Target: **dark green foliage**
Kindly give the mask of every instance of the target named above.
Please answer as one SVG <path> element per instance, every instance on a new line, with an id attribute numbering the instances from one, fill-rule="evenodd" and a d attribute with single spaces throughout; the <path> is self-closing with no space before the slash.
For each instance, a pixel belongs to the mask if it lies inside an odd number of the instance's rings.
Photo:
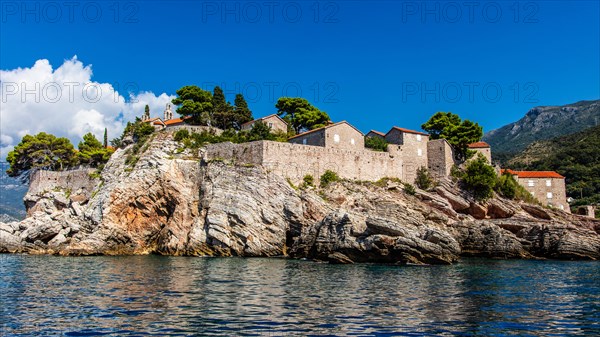
<path id="1" fill-rule="evenodd" d="M 97 167 L 100 165 L 102 165 L 108 161 L 113 152 L 113 151 L 103 146 L 103 145 L 92 133 L 88 133 L 83 136 L 83 141 L 78 144 L 79 151 L 77 154 L 80 163 L 88 165 L 92 167 Z"/>
<path id="2" fill-rule="evenodd" d="M 320 178 L 320 187 L 323 188 L 327 187 L 330 183 L 335 182 L 340 180 L 340 179 L 337 173 L 330 170 L 326 170 L 322 176 Z"/>
<path id="3" fill-rule="evenodd" d="M 120 148 L 122 145 L 122 140 L 119 136 L 119 138 L 115 138 L 110 141 L 110 145 L 114 147 L 115 148 Z"/>
<path id="4" fill-rule="evenodd" d="M 566 183 L 567 195 L 575 199 L 571 205 L 574 209 L 582 205 L 596 205 L 600 203 L 600 125 L 581 132 L 566 136 L 562 136 L 539 144 L 534 148 L 548 148 L 548 152 L 537 151 L 527 154 L 531 158 L 529 163 L 520 162 L 518 156 L 511 166 L 518 170 L 528 170 L 555 171 L 566 177 Z"/>
<path id="5" fill-rule="evenodd" d="M 271 128 L 265 123 L 261 121 L 260 121 L 253 123 L 252 127 L 247 136 L 248 141 L 265 140 L 274 140 L 275 138 L 273 134 L 271 132 Z"/>
<path id="6" fill-rule="evenodd" d="M 404 183 L 403 187 L 403 191 L 408 194 L 410 195 L 414 195 L 416 194 L 416 190 L 414 186 L 412 184 L 408 183 Z"/>
<path id="7" fill-rule="evenodd" d="M 326 126 L 330 119 L 326 113 L 311 105 L 306 99 L 302 98 L 280 97 L 275 106 L 278 111 L 278 115 L 288 122 L 296 133 L 300 133 L 304 131 Z"/>
<path id="8" fill-rule="evenodd" d="M 303 182 L 302 187 L 304 188 L 309 187 L 313 187 L 314 185 L 314 177 L 311 175 L 305 175 L 303 178 Z"/>
<path id="9" fill-rule="evenodd" d="M 249 108 L 247 102 L 242 94 L 237 94 L 234 101 L 234 107 L 235 119 L 233 127 L 237 130 L 241 129 L 241 125 L 252 120 L 253 120 L 252 112 Z"/>
<path id="10" fill-rule="evenodd" d="M 487 200 L 493 196 L 493 189 L 496 184 L 497 176 L 494 168 L 487 163 L 487 159 L 480 154 L 477 158 L 472 160 L 467 164 L 462 181 L 464 188 L 472 193 L 476 200 Z"/>
<path id="11" fill-rule="evenodd" d="M 425 123 L 421 127 L 430 134 L 431 139 L 445 139 L 454 147 L 456 159 L 460 161 L 465 161 L 468 157 L 468 145 L 472 143 L 480 140 L 483 135 L 483 128 L 478 124 L 468 120 L 463 120 L 457 115 L 450 112 L 437 112 Z"/>
<path id="12" fill-rule="evenodd" d="M 211 125 L 224 130 L 226 129 L 233 128 L 236 123 L 236 117 L 235 119 L 234 109 L 229 102 L 226 101 L 225 96 L 222 89 L 218 86 L 216 86 L 213 91 L 212 102 Z"/>
<path id="13" fill-rule="evenodd" d="M 190 134 L 188 130 L 186 129 L 180 129 L 182 130 L 178 130 L 174 135 L 174 140 L 179 142 L 185 140 L 183 139 L 189 138 Z"/>
<path id="14" fill-rule="evenodd" d="M 184 117 L 188 117 L 190 118 L 186 121 L 192 124 L 207 125 L 211 122 L 213 108 L 212 97 L 211 93 L 191 84 L 190 86 L 185 86 L 176 91 L 178 97 L 172 100 L 172 103 L 179 106 L 176 111 L 178 113 Z"/>
<path id="15" fill-rule="evenodd" d="M 10 167 L 7 171 L 8 176 L 18 176 L 31 169 L 62 170 L 77 165 L 77 159 L 75 150 L 69 139 L 63 137 L 58 138 L 53 135 L 42 132 L 34 136 L 28 135 L 24 136 L 20 143 L 14 149 L 8 153 L 7 157 Z"/>
<path id="16" fill-rule="evenodd" d="M 105 128 L 104 133 L 103 141 L 103 145 L 105 148 L 108 147 L 108 141 L 107 128 Z"/>
<path id="17" fill-rule="evenodd" d="M 426 190 L 432 187 L 434 183 L 433 179 L 426 168 L 421 166 L 417 169 L 415 183 L 420 189 L 422 189 Z"/>
<path id="18" fill-rule="evenodd" d="M 387 151 L 388 145 L 387 141 L 383 138 L 374 136 L 375 137 L 365 137 L 365 147 L 376 151 L 380 151 L 384 152 Z"/>
<path id="19" fill-rule="evenodd" d="M 505 172 L 500 176 L 496 185 L 496 191 L 500 193 L 504 197 L 510 199 L 514 199 L 516 196 L 516 194 L 518 183 L 510 173 Z"/>

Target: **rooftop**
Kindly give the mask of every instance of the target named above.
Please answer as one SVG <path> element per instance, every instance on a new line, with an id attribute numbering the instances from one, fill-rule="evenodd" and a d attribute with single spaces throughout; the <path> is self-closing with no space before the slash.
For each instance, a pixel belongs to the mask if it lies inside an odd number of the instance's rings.
<path id="1" fill-rule="evenodd" d="M 304 132 L 289 138 L 288 140 L 300 137 L 322 130 L 339 125 L 344 124 L 346 124 L 353 128 L 357 131 L 362 134 L 362 132 L 352 125 L 346 121 L 340 121 L 340 122 L 329 124 L 325 126 L 315 129 Z"/>
<path id="2" fill-rule="evenodd" d="M 266 119 L 271 117 L 275 117 L 279 119 L 285 123 L 287 124 L 287 122 L 278 115 L 276 114 L 273 114 L 269 115 L 255 119 L 251 121 L 242 124 L 242 126 L 243 126 L 255 123 L 255 122 Z"/>
<path id="3" fill-rule="evenodd" d="M 473 143 L 472 143 L 467 146 L 470 148 L 488 148 L 491 146 L 488 143 L 481 141 Z"/>
<path id="4" fill-rule="evenodd" d="M 565 177 L 554 171 L 516 171 L 508 169 L 502 169 L 502 173 L 507 172 L 520 178 L 555 178 L 564 179 Z"/>
<path id="5" fill-rule="evenodd" d="M 402 128 L 394 126 L 393 125 L 392 130 L 391 128 L 389 132 L 388 130 L 388 135 L 393 129 L 406 133 L 418 134 L 419 135 L 429 136 L 429 134 L 413 130 Z"/>
<path id="6" fill-rule="evenodd" d="M 370 130 L 369 133 L 374 133 L 383 137 L 385 136 L 385 134 L 381 132 L 374 130 Z"/>

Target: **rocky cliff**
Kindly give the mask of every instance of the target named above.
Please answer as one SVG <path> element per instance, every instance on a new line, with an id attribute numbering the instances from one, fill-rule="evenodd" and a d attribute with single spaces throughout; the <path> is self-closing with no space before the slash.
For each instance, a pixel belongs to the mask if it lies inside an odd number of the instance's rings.
<path id="1" fill-rule="evenodd" d="M 169 133 L 158 133 L 142 150 L 138 160 L 131 160 L 133 146 L 116 152 L 100 174 L 90 171 L 63 172 L 58 175 L 34 176 L 25 200 L 29 216 L 21 222 L 0 223 L 0 252 L 23 252 L 37 254 L 84 255 L 97 254 L 148 254 L 228 256 L 285 256 L 343 263 L 365 262 L 445 264 L 455 262 L 461 255 L 506 258 L 600 259 L 600 222 L 536 206 L 495 198 L 483 205 L 474 202 L 447 180 L 429 192 L 418 190 L 415 195 L 406 194 L 393 180 L 376 183 L 343 181 L 330 184 L 327 188 L 298 189 L 261 166 L 237 165 L 223 161 L 206 162 L 198 159 L 203 153 L 181 152 Z"/>

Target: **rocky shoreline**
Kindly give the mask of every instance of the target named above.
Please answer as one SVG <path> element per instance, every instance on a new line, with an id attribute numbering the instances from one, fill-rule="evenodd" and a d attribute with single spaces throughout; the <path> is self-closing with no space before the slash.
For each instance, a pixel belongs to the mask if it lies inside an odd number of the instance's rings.
<path id="1" fill-rule="evenodd" d="M 394 181 L 376 184 L 363 182 L 341 181 L 324 188 L 297 189 L 264 168 L 219 161 L 209 162 L 197 159 L 203 155 L 187 150 L 177 154 L 178 145 L 167 132 L 156 135 L 134 166 L 126 164 L 130 149 L 116 151 L 100 175 L 90 171 L 61 172 L 58 179 L 33 178 L 25 200 L 29 217 L 20 222 L 0 223 L 0 253 L 17 253 L 72 255 L 99 255 L 156 254 L 198 256 L 283 256 L 328 261 L 334 263 L 368 262 L 406 264 L 451 264 L 462 256 L 502 258 L 600 259 L 600 221 L 528 204 L 497 198 L 482 204 L 473 201 L 450 181 L 443 181 L 432 191 L 417 190 L 415 195 L 408 194 Z"/>

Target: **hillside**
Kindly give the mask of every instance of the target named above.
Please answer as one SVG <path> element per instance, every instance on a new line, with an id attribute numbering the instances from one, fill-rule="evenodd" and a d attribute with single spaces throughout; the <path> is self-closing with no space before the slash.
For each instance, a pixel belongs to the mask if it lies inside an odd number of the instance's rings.
<path id="1" fill-rule="evenodd" d="M 23 198 L 27 191 L 28 187 L 27 185 L 17 179 L 9 177 L 6 173 L 8 167 L 7 163 L 0 162 L 0 217 L 5 218 L 6 216 L 19 219 L 25 218 L 25 208 L 23 204 Z"/>
<path id="2" fill-rule="evenodd" d="M 593 101 L 582 101 L 575 103 L 562 106 L 542 106 L 533 108 L 522 118 L 518 121 L 504 126 L 498 129 L 490 131 L 484 135 L 483 140 L 490 144 L 494 150 L 494 158 L 500 160 L 507 157 L 507 154 L 514 154 L 523 150 L 534 141 L 545 140 L 581 131 L 596 125 L 600 124 L 600 100 Z"/>
<path id="3" fill-rule="evenodd" d="M 567 185 L 567 194 L 576 200 L 572 205 L 595 204 L 600 202 L 600 126 L 596 126 L 574 134 L 554 138 L 550 140 L 535 142 L 528 146 L 524 151 L 508 161 L 508 166 L 515 169 L 536 170 L 554 170 L 565 176 Z"/>

